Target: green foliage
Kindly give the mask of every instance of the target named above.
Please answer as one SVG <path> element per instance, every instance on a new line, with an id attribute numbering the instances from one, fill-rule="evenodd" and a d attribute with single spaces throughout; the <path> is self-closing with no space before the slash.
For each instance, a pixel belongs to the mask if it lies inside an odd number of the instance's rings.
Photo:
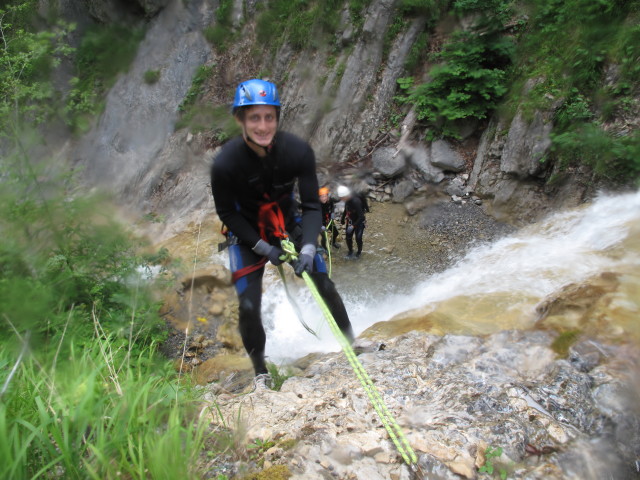
<path id="1" fill-rule="evenodd" d="M 358 31 L 363 27 L 364 21 L 365 8 L 368 7 L 372 0 L 349 0 L 349 10 L 352 21 L 356 31 Z"/>
<path id="2" fill-rule="evenodd" d="M 40 124 L 49 118 L 55 111 L 54 104 L 55 92 L 49 79 L 51 71 L 58 66 L 62 59 L 73 52 L 64 40 L 73 26 L 59 21 L 50 31 L 46 30 L 35 32 L 31 22 L 37 6 L 36 0 L 25 0 L 20 2 L 12 2 L 0 7 L 0 33 L 3 40 L 0 44 L 0 140 L 11 138 L 22 128 L 23 123 L 32 124 Z"/>
<path id="3" fill-rule="evenodd" d="M 493 477 L 494 472 L 498 474 L 498 475 L 501 480 L 505 480 L 507 477 L 507 472 L 504 468 L 498 467 L 497 469 L 494 463 L 494 459 L 498 458 L 502 455 L 503 451 L 502 447 L 493 447 L 489 446 L 485 451 L 485 464 L 478 469 L 479 473 L 485 473 Z"/>
<path id="4" fill-rule="evenodd" d="M 0 280 L 0 311 L 3 319 L 0 323 L 0 333 L 9 335 L 14 329 L 31 332 L 33 340 L 45 346 L 58 341 L 67 329 L 74 334 L 68 336 L 77 342 L 94 336 L 93 316 L 101 316 L 105 331 L 124 339 L 130 336 L 132 322 L 136 323 L 138 330 L 147 332 L 140 339 L 142 349 L 148 341 L 164 337 L 163 324 L 156 314 L 157 308 L 138 272 L 146 263 L 137 252 L 142 244 L 113 221 L 104 205 L 97 206 L 101 200 L 63 190 L 70 182 L 42 169 L 20 152 L 2 159 L 3 187 L 0 197 L 0 230 L 3 234 L 3 246 L 0 250 L 0 265 L 4 274 Z"/>
<path id="5" fill-rule="evenodd" d="M 217 106 L 193 105 L 183 114 L 176 124 L 176 130 L 187 127 L 193 132 L 212 131 L 212 139 L 221 144 L 233 137 L 241 134 L 240 128 L 235 121 L 227 106 Z"/>
<path id="6" fill-rule="evenodd" d="M 454 0 L 451 9 L 457 14 L 461 16 L 471 14 L 475 14 L 480 13 L 484 18 L 488 17 L 501 22 L 506 22 L 510 17 L 512 13 L 512 6 L 514 2 L 511 0 Z"/>
<path id="7" fill-rule="evenodd" d="M 399 86 L 408 92 L 407 96 L 400 98 L 402 102 L 416 105 L 418 120 L 425 120 L 435 135 L 457 137 L 456 121 L 468 118 L 485 119 L 507 91 L 507 76 L 506 69 L 510 64 L 513 47 L 512 39 L 496 34 L 488 34 L 481 35 L 471 32 L 458 32 L 436 58 L 443 62 L 431 70 L 431 81 L 411 88 L 412 78 L 398 79 Z"/>
<path id="8" fill-rule="evenodd" d="M 335 76 L 334 81 L 335 86 L 338 87 L 341 81 L 343 76 L 346 69 L 346 64 L 345 62 L 341 62 L 337 67 Z"/>
<path id="9" fill-rule="evenodd" d="M 580 94 L 578 90 L 573 88 L 564 103 L 557 109 L 555 117 L 555 122 L 556 126 L 563 130 L 570 128 L 573 124 L 589 121 L 594 118 L 589 99 Z"/>
<path id="10" fill-rule="evenodd" d="M 153 84 L 157 82 L 160 78 L 160 71 L 158 70 L 147 70 L 144 74 L 144 79 L 145 83 L 149 84 Z"/>
<path id="11" fill-rule="evenodd" d="M 434 16 L 438 14 L 443 5 L 433 0 L 401 0 L 398 8 L 404 15 L 415 15 L 419 14 L 423 15 Z"/>
<path id="12" fill-rule="evenodd" d="M 199 104 L 197 101 L 204 91 L 206 82 L 214 75 L 216 64 L 208 66 L 206 65 L 201 65 L 196 72 L 191 85 L 178 109 L 181 114 L 180 118 L 176 123 L 176 130 L 183 128 L 188 127 L 195 132 L 211 129 L 212 125 L 223 135 L 230 134 L 235 131 L 234 121 L 225 107 L 212 107 L 208 105 Z"/>
<path id="13" fill-rule="evenodd" d="M 317 48 L 321 45 L 329 43 L 339 24 L 339 17 L 342 4 L 342 0 L 327 0 L 323 1 L 317 0 L 272 0 L 257 19 L 256 29 L 258 41 L 264 45 L 268 45 L 271 49 L 276 49 L 285 42 L 298 51 L 308 48 Z"/>
<path id="14" fill-rule="evenodd" d="M 127 70 L 136 54 L 138 45 L 144 36 L 144 30 L 137 28 L 132 28 L 116 25 L 95 25 L 87 30 L 82 39 L 75 58 L 76 75 L 71 82 L 72 88 L 68 97 L 66 109 L 67 121 L 74 131 L 82 132 L 88 128 L 89 119 L 101 110 L 101 102 L 108 89 L 113 85 L 118 74 Z"/>
<path id="15" fill-rule="evenodd" d="M 219 6 L 216 11 L 215 15 L 217 23 L 224 26 L 230 27 L 232 22 L 231 16 L 233 12 L 233 0 L 221 0 Z"/>
<path id="16" fill-rule="evenodd" d="M 429 36 L 426 32 L 422 32 L 416 40 L 407 56 L 405 63 L 405 70 L 408 72 L 412 72 L 416 70 L 418 66 L 422 65 L 426 61 L 428 53 L 428 48 Z"/>
<path id="17" fill-rule="evenodd" d="M 206 65 L 201 65 L 198 69 L 193 79 L 192 84 L 186 94 L 185 97 L 178 108 L 178 111 L 184 113 L 191 107 L 194 105 L 197 99 L 202 92 L 203 87 L 205 83 L 214 73 L 215 65 L 208 66 Z"/>
<path id="18" fill-rule="evenodd" d="M 233 10 L 233 0 L 222 0 L 215 14 L 216 20 L 215 25 L 207 27 L 203 30 L 203 33 L 208 42 L 220 53 L 226 52 L 234 38 L 233 26 L 231 17 Z"/>
<path id="19" fill-rule="evenodd" d="M 137 356 L 132 356 L 126 348 L 119 348 L 112 337 L 98 334 L 81 348 L 74 347 L 65 355 L 47 362 L 32 356 L 12 358 L 6 349 L 0 349 L 0 365 L 16 367 L 15 374 L 10 379 L 7 368 L 0 369 L 0 385 L 4 386 L 0 404 L 0 477 L 18 480 L 43 477 L 70 478 L 200 478 L 197 468 L 197 458 L 203 448 L 207 430 L 207 423 L 197 415 L 196 398 L 176 383 L 167 364 L 157 363 L 155 346 L 151 345 Z M 19 341 L 27 339 L 12 337 L 10 341 Z"/>
<path id="20" fill-rule="evenodd" d="M 617 181 L 640 178 L 640 133 L 636 131 L 632 134 L 626 135 L 616 135 L 607 132 L 595 123 L 574 124 L 565 131 L 552 133 L 552 154 L 556 155 L 562 165 L 573 165 L 581 163 L 591 166 L 598 176 Z"/>
<path id="21" fill-rule="evenodd" d="M 392 44 L 395 38 L 406 28 L 407 24 L 403 16 L 399 14 L 394 17 L 385 34 L 383 49 L 383 54 L 385 58 L 388 56 Z"/>
<path id="22" fill-rule="evenodd" d="M 281 372 L 277 365 L 270 362 L 267 366 L 268 370 L 273 382 L 272 389 L 276 391 L 280 390 L 282 385 L 287 379 L 292 377 L 294 375 L 289 371 Z"/>
<path id="23" fill-rule="evenodd" d="M 517 51 L 516 83 L 521 85 L 531 78 L 536 79 L 536 84 L 522 99 L 518 93 L 514 94 L 511 103 L 518 104 L 525 111 L 556 108 L 555 122 L 552 134 L 552 148 L 548 158 L 559 162 L 561 166 L 584 164 L 592 166 L 598 176 L 619 181 L 640 178 L 638 135 L 632 132 L 615 133 L 615 128 L 604 128 L 604 123 L 616 118 L 616 114 L 628 115 L 633 113 L 634 97 L 637 93 L 640 70 L 640 25 L 639 21 L 640 11 L 637 1 L 605 0 L 590 2 L 586 0 L 553 1 L 529 0 L 530 19 L 527 30 L 522 34 Z M 611 77 L 606 88 L 601 87 L 605 82 L 605 66 L 618 73 Z"/>
<path id="24" fill-rule="evenodd" d="M 217 52 L 222 53 L 226 52 L 229 45 L 230 35 L 229 31 L 225 26 L 215 25 L 204 28 L 203 32 L 205 39 L 215 48 Z"/>
<path id="25" fill-rule="evenodd" d="M 243 480 L 286 480 L 291 478 L 292 474 L 288 466 L 284 465 L 274 465 L 262 471 L 257 473 L 253 473 L 244 477 L 243 476 Z"/>
<path id="26" fill-rule="evenodd" d="M 618 32 L 617 39 L 617 43 L 610 53 L 613 59 L 622 66 L 621 78 L 617 85 L 619 89 L 617 93 L 621 93 L 628 89 L 630 89 L 640 76 L 640 63 L 637 58 L 640 58 L 640 17 L 640 12 L 637 10 L 625 20 L 622 28 Z"/>
<path id="27" fill-rule="evenodd" d="M 582 94 L 590 94 L 601 82 L 604 64 L 609 60 L 624 65 L 624 74 L 621 80 L 632 81 L 640 71 L 637 60 L 640 50 L 638 43 L 640 39 L 640 31 L 637 21 L 638 12 L 634 10 L 633 4 L 638 2 L 630 2 L 615 0 L 602 0 L 594 3 L 587 0 L 555 1 L 530 0 L 533 12 L 527 35 L 523 36 L 519 49 L 519 56 L 523 61 L 520 67 L 527 76 L 532 77 L 537 75 L 554 78 L 564 93 L 576 87 Z"/>

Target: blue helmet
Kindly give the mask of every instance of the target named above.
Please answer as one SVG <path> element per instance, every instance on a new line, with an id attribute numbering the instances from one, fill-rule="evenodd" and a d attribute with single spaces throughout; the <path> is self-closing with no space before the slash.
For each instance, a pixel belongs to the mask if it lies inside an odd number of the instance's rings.
<path id="1" fill-rule="evenodd" d="M 246 106 L 259 105 L 271 105 L 275 106 L 278 113 L 280 108 L 280 100 L 276 86 L 272 83 L 264 80 L 256 79 L 251 79 L 239 84 L 236 90 L 232 110 L 232 114 L 236 112 L 238 108 Z"/>

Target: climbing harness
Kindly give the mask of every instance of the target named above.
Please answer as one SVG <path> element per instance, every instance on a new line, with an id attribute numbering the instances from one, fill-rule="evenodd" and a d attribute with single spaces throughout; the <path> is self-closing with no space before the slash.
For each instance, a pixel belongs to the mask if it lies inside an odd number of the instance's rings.
<path id="1" fill-rule="evenodd" d="M 414 471 L 418 470 L 417 457 L 397 422 L 388 409 L 375 385 L 356 355 L 350 343 L 340 329 L 310 276 L 307 272 L 303 272 L 302 277 L 322 311 L 328 322 L 332 332 L 340 344 L 350 364 L 380 419 L 396 448 L 407 465 Z M 281 239 L 281 245 L 285 255 L 285 261 L 290 262 L 297 260 L 298 255 L 292 242 L 287 239 Z"/>
<path id="2" fill-rule="evenodd" d="M 284 216 L 277 201 L 271 201 L 260 204 L 258 214 L 258 224 L 260 237 L 264 240 L 268 242 L 271 237 L 282 239 L 288 238 L 287 232 L 286 234 Z M 266 194 L 264 198 L 268 198 Z"/>

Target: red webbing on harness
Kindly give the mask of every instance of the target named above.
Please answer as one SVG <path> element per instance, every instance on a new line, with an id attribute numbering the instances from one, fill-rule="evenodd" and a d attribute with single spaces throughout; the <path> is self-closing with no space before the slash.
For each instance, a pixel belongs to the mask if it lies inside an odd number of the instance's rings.
<path id="1" fill-rule="evenodd" d="M 274 237 L 282 239 L 288 238 L 285 228 L 284 216 L 277 202 L 273 201 L 271 202 L 266 202 L 260 205 L 258 213 L 258 223 L 260 236 L 264 241 L 269 242 L 269 237 Z M 261 268 L 267 263 L 268 259 L 264 256 L 255 264 L 244 267 L 232 273 L 232 280 L 234 284 L 241 278 Z"/>
<path id="2" fill-rule="evenodd" d="M 266 202 L 260 205 L 258 213 L 258 223 L 260 236 L 265 241 L 269 242 L 269 237 L 275 237 L 280 239 L 284 239 L 288 237 L 285 228 L 285 223 L 283 214 L 277 202 L 273 201 L 271 202 Z"/>
<path id="3" fill-rule="evenodd" d="M 268 258 L 264 257 L 256 263 L 242 268 L 232 273 L 232 282 L 235 283 L 241 278 L 263 267 L 267 263 L 267 259 Z"/>

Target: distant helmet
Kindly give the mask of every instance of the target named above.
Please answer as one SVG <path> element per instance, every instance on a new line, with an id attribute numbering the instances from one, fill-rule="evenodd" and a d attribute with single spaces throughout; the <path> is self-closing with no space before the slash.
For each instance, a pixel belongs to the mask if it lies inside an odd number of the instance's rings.
<path id="1" fill-rule="evenodd" d="M 251 79 L 239 84 L 236 90 L 232 109 L 232 113 L 235 114 L 238 108 L 246 106 L 259 105 L 274 105 L 278 114 L 280 109 L 280 100 L 276 86 L 272 83 L 264 80 L 256 79 Z"/>
<path id="2" fill-rule="evenodd" d="M 337 188 L 337 195 L 341 198 L 343 198 L 349 196 L 351 193 L 350 189 L 347 187 L 342 185 Z"/>
<path id="3" fill-rule="evenodd" d="M 329 189 L 327 187 L 323 187 L 319 189 L 319 194 L 320 196 L 325 195 L 329 195 Z"/>

